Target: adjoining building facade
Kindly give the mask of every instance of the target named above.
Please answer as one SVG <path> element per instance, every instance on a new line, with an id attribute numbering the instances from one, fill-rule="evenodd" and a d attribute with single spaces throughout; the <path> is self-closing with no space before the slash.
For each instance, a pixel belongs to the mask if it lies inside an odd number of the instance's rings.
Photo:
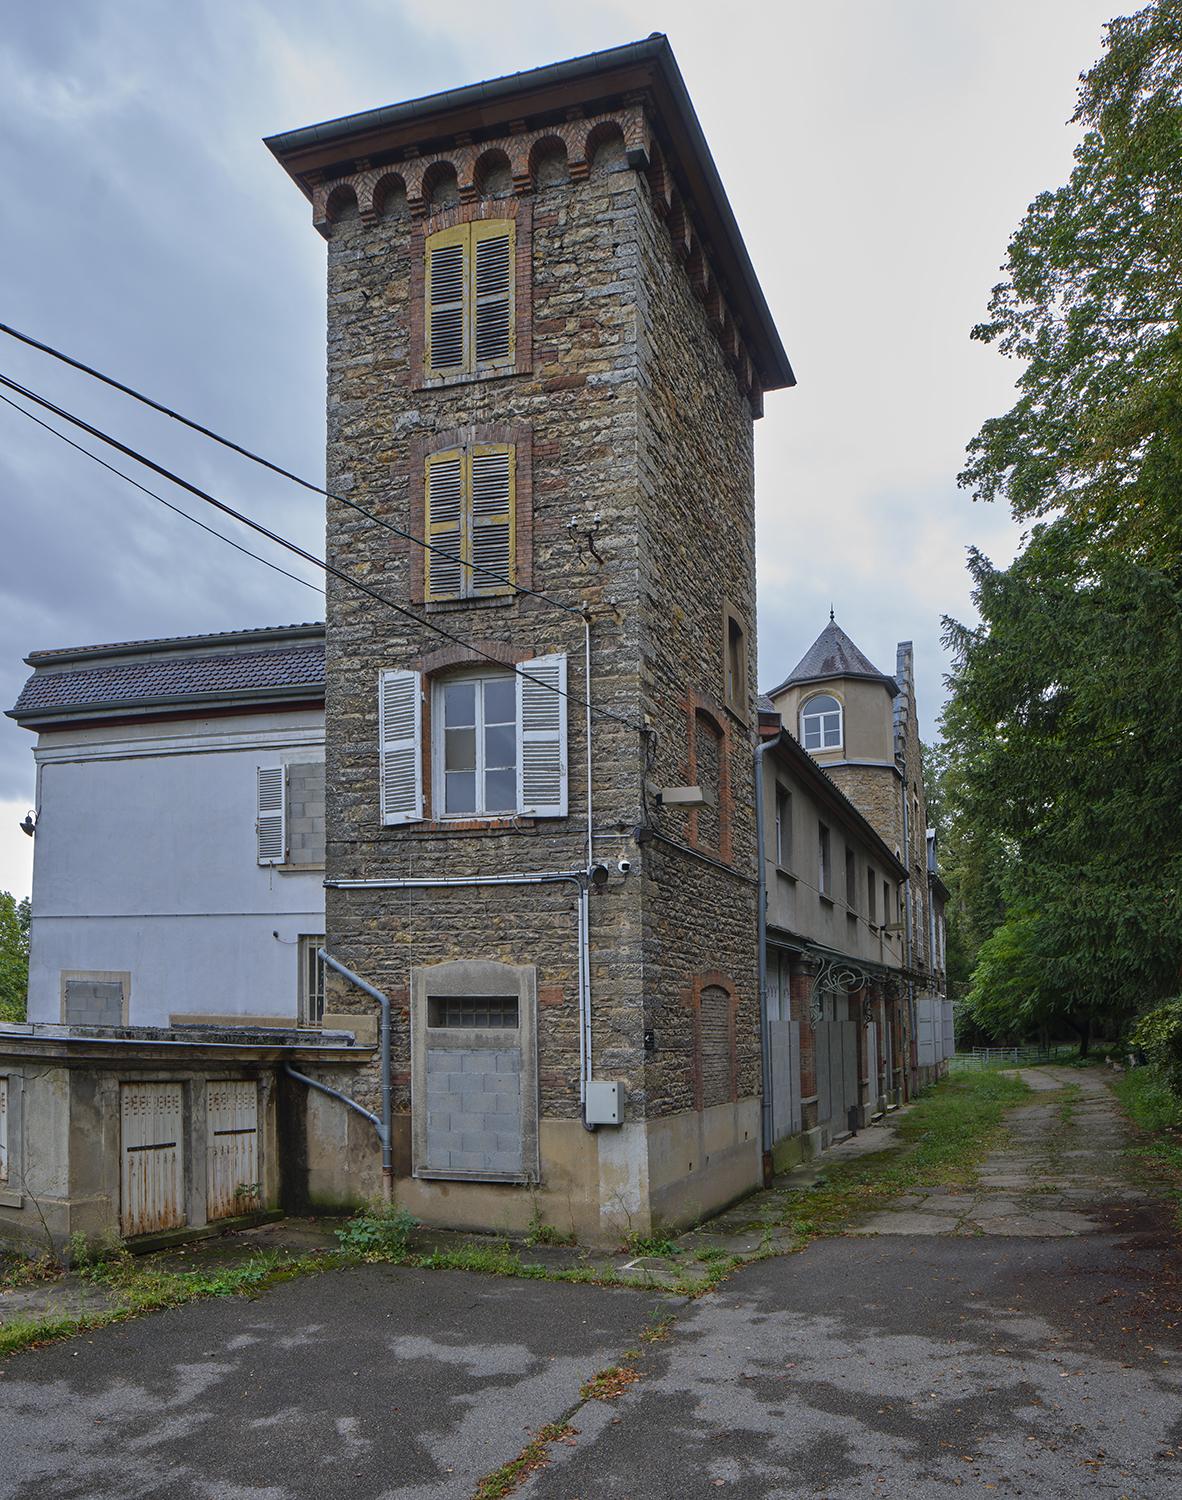
<path id="1" fill-rule="evenodd" d="M 270 148 L 308 196 L 328 247 L 328 490 L 328 560 L 368 579 L 409 614 L 332 580 L 327 614 L 327 934 L 333 954 L 389 996 L 393 1006 L 394 1170 L 401 1201 L 432 1223 L 523 1228 L 536 1211 L 589 1239 L 689 1222 L 761 1180 L 753 751 L 756 713 L 752 424 L 766 391 L 794 380 L 667 42 L 661 38 L 271 139 Z M 377 1189 L 372 1151 L 325 1173 L 357 1194 Z M 700 787 L 693 806 L 662 793 Z"/>
<path id="2" fill-rule="evenodd" d="M 783 724 L 768 699 L 761 715 L 760 783 L 765 876 L 766 1066 L 764 1084 L 765 1136 L 773 1170 L 813 1155 L 898 1103 L 905 1069 L 903 1037 L 902 934 L 896 920 L 907 870 L 888 845 Z"/>
<path id="3" fill-rule="evenodd" d="M 902 940 L 897 952 L 903 1003 L 888 1033 L 891 1039 L 889 1098 L 906 1099 L 916 1086 L 940 1076 L 953 1049 L 951 1001 L 947 998 L 944 971 L 944 903 L 947 893 L 937 873 L 935 832 L 928 829 L 911 641 L 897 647 L 895 677 L 879 671 L 830 615 L 830 620 L 796 667 L 769 695 L 773 706 L 810 755 L 869 822 L 905 870 L 896 908 L 888 915 L 879 909 L 875 916 Z M 871 893 L 858 891 L 857 910 L 869 919 Z"/>
<path id="4" fill-rule="evenodd" d="M 33 672 L 9 715 L 36 734 L 37 797 L 27 1025 L 0 1027 L 0 1240 L 32 1248 L 65 1247 L 73 1234 L 139 1240 L 196 1232 L 277 1211 L 284 1198 L 280 1142 L 286 1067 L 319 1063 L 321 1071 L 368 1054 L 323 1011 L 324 979 L 315 953 L 323 941 L 324 633 L 321 625 L 296 626 L 41 652 L 27 658 Z"/>

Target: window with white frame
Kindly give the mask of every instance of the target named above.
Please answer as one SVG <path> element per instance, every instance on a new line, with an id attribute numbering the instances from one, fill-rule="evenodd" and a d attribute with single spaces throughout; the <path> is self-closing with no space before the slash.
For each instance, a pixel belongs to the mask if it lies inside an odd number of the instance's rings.
<path id="1" fill-rule="evenodd" d="M 782 868 L 787 868 L 791 854 L 791 795 L 783 786 L 777 785 L 775 803 L 775 857 L 777 865 Z"/>
<path id="2" fill-rule="evenodd" d="M 818 889 L 820 894 L 828 899 L 831 895 L 832 881 L 831 840 L 830 829 L 822 823 L 818 823 Z"/>
<path id="3" fill-rule="evenodd" d="M 379 717 L 382 819 L 387 825 L 413 822 L 424 818 L 422 768 L 425 758 L 430 767 L 431 807 L 435 818 L 494 818 L 519 814 L 543 818 L 567 815 L 566 657 L 558 654 L 525 660 L 514 669 L 458 672 L 432 679 L 429 756 L 423 756 L 423 675 L 415 671 L 393 670 L 380 674 Z"/>
<path id="4" fill-rule="evenodd" d="M 814 750 L 840 748 L 842 744 L 842 710 L 840 702 L 829 694 L 819 694 L 807 700 L 802 707 L 800 716 L 801 742 L 807 750 Z"/>
<path id="5" fill-rule="evenodd" d="M 323 934 L 315 935 L 302 935 L 299 939 L 299 980 L 298 1011 L 299 1023 L 302 1027 L 319 1028 L 323 1022 L 325 1007 L 325 967 L 319 956 L 319 950 L 324 946 L 325 938 Z"/>
<path id="6" fill-rule="evenodd" d="M 446 679 L 436 685 L 431 723 L 437 727 L 434 746 L 434 785 L 436 809 L 444 817 L 476 817 L 515 812 L 517 807 L 517 769 L 519 753 L 515 673 L 505 672 Z"/>

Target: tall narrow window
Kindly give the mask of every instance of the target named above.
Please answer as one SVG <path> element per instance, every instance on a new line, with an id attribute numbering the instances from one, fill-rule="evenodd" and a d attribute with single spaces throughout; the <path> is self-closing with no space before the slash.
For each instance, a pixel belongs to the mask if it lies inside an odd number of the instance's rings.
<path id="1" fill-rule="evenodd" d="M 807 750 L 814 750 L 840 748 L 842 744 L 842 710 L 839 701 L 826 693 L 811 698 L 802 706 L 800 718 L 802 743 Z"/>
<path id="2" fill-rule="evenodd" d="M 775 856 L 777 865 L 786 869 L 790 860 L 791 840 L 791 795 L 781 786 L 776 787 L 775 818 Z"/>
<path id="3" fill-rule="evenodd" d="M 888 926 L 891 920 L 889 892 L 889 882 L 883 879 L 882 886 L 882 918 L 884 926 Z"/>
<path id="4" fill-rule="evenodd" d="M 323 1024 L 325 1005 L 325 985 L 324 966 L 319 957 L 319 950 L 323 947 L 325 939 L 322 935 L 304 935 L 299 938 L 299 959 L 300 963 L 298 1016 L 301 1027 L 318 1028 Z"/>
<path id="5" fill-rule="evenodd" d="M 436 453 L 426 459 L 425 480 L 426 539 L 431 546 L 426 555 L 426 596 L 430 601 L 504 594 L 513 590 L 515 571 L 515 448 L 511 445 L 478 444 Z"/>
<path id="6" fill-rule="evenodd" d="M 729 603 L 724 603 L 724 695 L 726 707 L 745 720 L 748 714 L 747 683 L 748 670 L 746 636 L 742 622 Z"/>
<path id="7" fill-rule="evenodd" d="M 872 926 L 877 925 L 877 886 L 875 873 L 872 867 L 868 867 L 867 876 L 868 919 Z"/>
<path id="8" fill-rule="evenodd" d="M 845 891 L 847 908 L 851 914 L 856 913 L 856 858 L 854 850 L 847 844 L 845 850 Z"/>
<path id="9" fill-rule="evenodd" d="M 831 861 L 831 837 L 829 827 L 819 822 L 818 827 L 818 888 L 820 893 L 827 898 L 831 895 L 832 882 Z"/>
<path id="10" fill-rule="evenodd" d="M 470 375 L 510 368 L 515 358 L 514 261 L 515 257 L 515 228 L 513 220 L 477 220 L 438 232 L 426 239 L 426 284 L 425 373 L 429 376 Z"/>

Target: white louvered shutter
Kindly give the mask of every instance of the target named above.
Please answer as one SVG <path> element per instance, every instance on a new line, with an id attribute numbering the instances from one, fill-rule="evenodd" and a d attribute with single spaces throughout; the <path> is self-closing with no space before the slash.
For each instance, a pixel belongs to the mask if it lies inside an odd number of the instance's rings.
<path id="1" fill-rule="evenodd" d="M 381 815 L 383 824 L 394 825 L 422 819 L 421 733 L 422 699 L 420 673 L 407 670 L 390 670 L 381 673 L 379 681 L 379 734 Z"/>
<path id="2" fill-rule="evenodd" d="M 256 832 L 257 860 L 260 865 L 282 864 L 286 853 L 285 822 L 285 772 L 283 767 L 271 768 L 258 767 L 256 771 Z"/>
<path id="3" fill-rule="evenodd" d="M 566 656 L 557 654 L 522 662 L 517 669 L 518 720 L 520 735 L 520 754 L 518 764 L 518 796 L 520 813 L 538 816 L 564 816 L 567 812 L 567 743 Z"/>
<path id="4" fill-rule="evenodd" d="M 513 533 L 513 483 L 514 453 L 511 448 L 487 449 L 476 448 L 471 461 L 471 560 L 474 566 L 470 571 L 469 591 L 478 594 L 504 592 L 512 583 Z"/>
<path id="5" fill-rule="evenodd" d="M 427 599 L 457 599 L 461 593 L 461 571 L 463 504 L 463 457 L 458 451 L 433 457 L 427 461 L 426 477 L 427 538 L 433 550 L 426 552 Z"/>
<path id="6" fill-rule="evenodd" d="M 466 241 L 462 240 L 430 247 L 428 251 L 429 260 L 428 365 L 432 371 L 443 372 L 463 369 L 466 363 L 465 288 L 467 279 L 466 256 Z"/>
<path id="7" fill-rule="evenodd" d="M 512 245 L 509 228 L 497 233 L 481 235 L 480 226 L 475 226 L 477 233 L 474 246 L 475 263 L 474 288 L 475 294 L 474 335 L 476 364 L 481 365 L 507 360 L 512 350 Z"/>

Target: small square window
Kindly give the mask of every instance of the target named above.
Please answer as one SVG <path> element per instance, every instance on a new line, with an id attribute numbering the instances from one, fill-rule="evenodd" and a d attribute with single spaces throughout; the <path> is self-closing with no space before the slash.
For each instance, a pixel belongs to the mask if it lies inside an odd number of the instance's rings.
<path id="1" fill-rule="evenodd" d="M 428 997 L 428 1027 L 437 1028 L 516 1029 L 519 1024 L 519 1004 L 517 996 L 448 997 Z"/>

